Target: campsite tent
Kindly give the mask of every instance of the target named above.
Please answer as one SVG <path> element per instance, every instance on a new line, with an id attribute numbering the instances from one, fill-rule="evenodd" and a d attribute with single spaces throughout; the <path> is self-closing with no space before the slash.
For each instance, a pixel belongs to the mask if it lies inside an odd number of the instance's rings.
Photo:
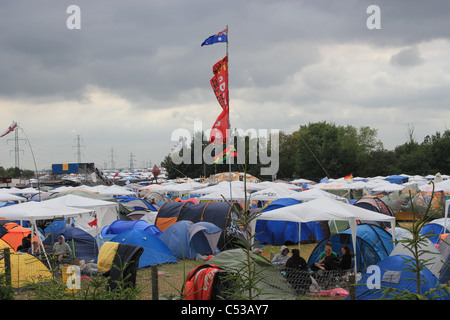
<path id="1" fill-rule="evenodd" d="M 126 231 L 134 229 L 137 230 L 141 230 L 149 232 L 158 237 L 162 232 L 154 225 L 149 224 L 147 221 L 142 220 L 128 221 L 120 220 L 116 220 L 110 225 L 103 228 L 101 232 L 101 236 L 105 239 L 110 239 L 116 235 Z"/>
<path id="2" fill-rule="evenodd" d="M 117 235 L 111 239 L 111 242 L 116 242 L 122 244 L 128 244 L 142 247 L 144 250 L 140 258 L 139 263 L 139 268 L 155 265 L 167 263 L 178 262 L 177 258 L 173 254 L 165 244 L 156 236 L 149 232 L 137 229 L 131 229 Z"/>
<path id="3" fill-rule="evenodd" d="M 370 196 L 366 196 L 357 200 L 354 204 L 356 206 L 377 212 L 388 215 L 389 216 L 394 217 L 394 214 L 390 207 L 385 204 L 382 200 L 376 197 Z M 362 221 L 362 223 L 372 223 L 377 225 L 381 227 L 388 227 L 388 224 L 384 222 L 380 221 Z"/>
<path id="4" fill-rule="evenodd" d="M 74 221 L 73 225 L 87 232 L 91 235 L 95 237 L 103 227 L 118 219 L 118 206 L 117 202 L 106 201 L 98 199 L 76 195 L 77 194 L 63 194 L 57 197 L 51 197 L 43 201 L 43 203 L 47 203 L 61 205 L 74 208 L 81 208 L 90 209 L 91 212 L 87 213 L 83 213 L 72 218 Z"/>
<path id="5" fill-rule="evenodd" d="M 236 223 L 238 216 L 235 210 L 242 211 L 242 207 L 237 203 L 233 203 L 232 208 L 227 202 L 221 202 L 209 201 L 211 202 L 195 204 L 191 202 L 167 202 L 162 205 L 159 210 L 154 224 L 163 232 L 171 225 L 177 221 L 186 220 L 190 221 L 194 223 L 202 221 L 210 222 L 219 227 L 222 231 L 222 233 L 217 246 L 221 250 L 232 248 L 236 246 L 236 241 L 243 238 L 243 232 Z"/>
<path id="6" fill-rule="evenodd" d="M 208 222 L 201 222 L 193 223 L 190 221 L 182 220 L 173 224 L 163 232 L 160 238 L 168 247 L 176 257 L 180 258 L 193 259 L 197 257 L 197 255 L 207 255 L 214 254 L 217 248 L 217 244 L 221 234 L 222 230 L 213 224 Z"/>
<path id="7" fill-rule="evenodd" d="M 10 255 L 11 271 L 11 286 L 16 289 L 24 287 L 31 283 L 43 281 L 52 281 L 52 276 L 48 268 L 38 259 L 32 255 L 23 253 L 15 253 Z M 0 259 L 0 273 L 5 273 L 5 265 L 4 263 L 5 259 Z"/>
<path id="8" fill-rule="evenodd" d="M 31 234 L 31 230 L 27 228 L 23 227 L 18 224 L 14 222 L 10 222 L 4 225 L 4 226 L 7 230 L 7 232 L 1 236 L 1 239 L 7 243 L 14 251 L 17 251 L 17 249 L 22 243 L 22 239 L 30 234 Z M 34 241 L 37 241 L 37 238 L 35 234 L 34 239 Z"/>
<path id="9" fill-rule="evenodd" d="M 426 239 L 420 242 L 418 246 L 421 253 L 420 258 L 427 262 L 425 263 L 429 270 L 437 277 L 439 277 L 439 274 L 444 264 L 443 258 L 441 252 L 430 240 Z M 411 248 L 407 246 L 407 244 L 403 242 L 398 242 L 395 246 L 393 250 L 390 254 L 390 256 L 401 255 L 408 256 L 411 260 L 412 256 Z M 411 238 L 411 236 L 405 236 L 405 238 Z"/>
<path id="10" fill-rule="evenodd" d="M 291 285 L 287 281 L 285 277 L 280 272 L 271 262 L 264 258 L 255 254 L 251 254 L 252 268 L 254 268 L 254 273 L 258 275 L 258 281 L 255 281 L 256 290 L 259 294 L 254 299 L 271 300 L 292 300 L 296 298 L 296 294 Z M 241 248 L 222 251 L 208 261 L 211 264 L 219 266 L 231 272 L 241 272 L 247 268 L 244 268 L 244 263 L 247 259 L 247 253 Z M 245 295 L 246 291 L 241 293 Z"/>
<path id="11" fill-rule="evenodd" d="M 301 223 L 301 238 L 299 238 L 299 222 L 287 221 L 258 220 L 256 224 L 256 231 L 255 229 L 256 239 L 262 244 L 281 245 L 287 243 L 297 243 L 300 241 L 305 241 L 312 242 L 321 240 L 324 238 L 329 236 L 329 231 L 328 224 L 315 221 Z M 264 208 L 263 212 L 267 212 L 279 208 L 302 203 L 300 201 L 290 198 L 280 198 L 280 199 L 273 201 Z"/>
<path id="12" fill-rule="evenodd" d="M 260 219 L 265 220 L 294 221 L 298 222 L 323 221 L 344 220 L 349 222 L 351 233 L 353 248 L 353 252 L 356 252 L 356 226 L 357 220 L 382 221 L 391 221 L 391 228 L 395 230 L 395 218 L 352 205 L 328 198 L 319 198 L 311 201 L 296 205 L 289 206 L 266 212 L 261 213 L 252 223 L 252 230 L 255 230 L 256 221 Z M 393 236 L 394 238 L 395 233 L 394 231 Z M 355 258 L 355 264 L 357 263 Z"/>
<path id="13" fill-rule="evenodd" d="M 405 261 L 410 257 L 402 255 L 394 255 L 381 261 L 376 264 L 380 272 L 381 288 L 393 288 L 401 291 L 406 290 L 412 293 L 417 293 L 417 283 L 413 280 L 417 277 L 411 269 L 408 266 Z M 356 300 L 373 300 L 381 298 L 383 294 L 382 290 L 368 286 L 369 283 L 373 284 L 373 280 L 374 274 L 367 272 L 360 280 L 356 286 Z M 420 286 L 420 294 L 423 294 L 439 286 L 439 282 L 436 276 L 427 268 L 425 266 L 420 275 L 421 280 L 423 281 Z M 427 296 L 428 299 L 449 300 L 450 296 L 449 294 L 443 294 L 436 290 L 436 296 L 432 295 Z M 392 294 L 390 294 L 385 298 L 393 298 Z"/>
<path id="14" fill-rule="evenodd" d="M 450 220 L 445 218 L 441 218 L 433 220 L 431 222 L 423 226 L 420 232 L 421 234 L 426 235 L 427 235 L 430 240 L 435 244 L 439 244 L 440 240 L 440 235 L 450 232 Z"/>
<path id="15" fill-rule="evenodd" d="M 120 197 L 115 197 L 120 203 L 134 211 L 137 210 L 146 210 L 157 211 L 157 208 L 156 208 L 150 203 L 143 199 L 137 197 L 125 196 L 118 196 Z"/>
<path id="16" fill-rule="evenodd" d="M 49 248 L 46 252 L 52 252 L 53 244 L 58 241 L 59 235 L 63 235 L 65 239 L 72 249 L 72 258 L 88 261 L 92 260 L 96 260 L 99 250 L 95 238 L 88 233 L 81 229 L 74 227 L 66 227 L 56 231 L 48 236 L 43 242 Z"/>
<path id="17" fill-rule="evenodd" d="M 51 203 L 48 203 L 48 201 L 40 202 L 31 201 L 0 208 L 0 217 L 1 217 L 7 220 L 29 220 L 32 224 L 32 229 L 36 231 L 36 221 L 41 220 L 49 220 L 57 218 L 71 217 L 75 217 L 81 214 L 92 213 L 92 210 L 77 208 L 63 206 Z"/>
<path id="18" fill-rule="evenodd" d="M 375 264 L 389 256 L 393 249 L 392 235 L 383 229 L 375 225 L 364 225 L 358 225 L 356 231 L 356 246 L 357 250 L 355 255 L 357 264 L 359 268 L 358 271 L 365 273 L 368 266 Z M 324 251 L 326 242 L 332 242 L 332 247 L 334 252 L 341 254 L 341 250 L 342 246 L 346 245 L 352 248 L 351 229 L 347 229 L 347 230 L 323 240 L 315 247 L 310 256 L 308 262 L 308 266 L 311 267 L 314 262 L 318 262 L 319 255 Z"/>
<path id="19" fill-rule="evenodd" d="M 443 241 L 439 244 L 438 248 L 442 255 L 442 258 L 444 262 L 444 264 L 440 272 L 439 279 L 441 283 L 448 283 L 450 280 L 450 237 L 447 235 Z"/>

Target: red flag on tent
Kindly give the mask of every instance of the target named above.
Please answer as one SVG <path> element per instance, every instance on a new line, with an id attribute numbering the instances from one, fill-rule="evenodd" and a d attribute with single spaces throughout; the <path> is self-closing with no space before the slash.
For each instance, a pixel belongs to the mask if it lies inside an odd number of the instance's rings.
<path id="1" fill-rule="evenodd" d="M 352 179 L 353 177 L 353 175 L 351 174 L 349 175 L 344 177 L 344 180 Z"/>
<path id="2" fill-rule="evenodd" d="M 92 227 L 97 226 L 98 219 L 96 217 L 94 220 L 88 223 L 88 225 Z"/>
<path id="3" fill-rule="evenodd" d="M 13 122 L 8 128 L 0 137 L 0 138 L 3 137 L 12 132 L 16 129 L 17 125 L 17 122 L 14 122 L 13 120 Z"/>

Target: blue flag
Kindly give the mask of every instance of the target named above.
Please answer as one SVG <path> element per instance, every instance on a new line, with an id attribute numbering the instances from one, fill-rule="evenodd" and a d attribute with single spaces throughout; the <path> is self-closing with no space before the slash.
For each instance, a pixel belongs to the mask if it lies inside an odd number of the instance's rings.
<path id="1" fill-rule="evenodd" d="M 211 45 L 215 43 L 223 42 L 227 42 L 227 34 L 228 30 L 226 29 L 216 34 L 209 37 L 205 40 L 204 41 L 201 46 L 207 45 Z"/>

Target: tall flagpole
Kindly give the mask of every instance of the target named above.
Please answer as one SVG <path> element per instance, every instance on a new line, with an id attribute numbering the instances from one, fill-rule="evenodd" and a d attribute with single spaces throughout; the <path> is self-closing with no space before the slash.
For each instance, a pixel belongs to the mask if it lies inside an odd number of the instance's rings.
<path id="1" fill-rule="evenodd" d="M 230 152 L 231 134 L 231 127 L 230 112 L 229 114 L 230 108 L 229 87 L 229 57 L 228 46 L 229 38 L 228 25 L 226 26 L 227 34 L 226 48 L 227 64 L 227 68 L 228 78 L 227 76 L 228 82 L 227 88 L 228 104 L 228 124 L 229 126 L 228 131 L 229 129 L 227 140 L 227 148 Z M 229 160 L 229 179 L 230 195 L 230 199 L 231 203 L 233 201 L 232 190 L 232 186 L 231 165 L 231 152 L 230 155 L 227 159 Z"/>

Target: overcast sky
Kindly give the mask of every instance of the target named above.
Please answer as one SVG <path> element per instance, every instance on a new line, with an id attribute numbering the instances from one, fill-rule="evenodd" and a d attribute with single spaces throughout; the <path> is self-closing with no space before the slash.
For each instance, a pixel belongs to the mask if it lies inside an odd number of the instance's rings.
<path id="1" fill-rule="evenodd" d="M 202 121 L 203 130 L 210 129 L 221 110 L 209 84 L 213 65 L 226 55 L 226 46 L 222 43 L 201 47 L 203 40 L 229 26 L 229 72 L 231 124 L 233 128 L 274 129 L 290 133 L 309 123 L 323 121 L 338 125 L 367 126 L 378 130 L 378 137 L 388 151 L 407 141 L 409 129 L 413 128 L 415 140 L 422 143 L 424 136 L 446 131 L 450 114 L 450 1 L 397 0 L 381 1 L 319 0 L 291 1 L 269 0 L 224 1 L 206 0 L 129 0 L 125 1 L 77 0 L 37 1 L 1 0 L 0 8 L 0 132 L 4 131 L 15 120 L 19 125 L 20 168 L 33 169 L 32 149 L 38 169 L 51 168 L 51 164 L 77 162 L 77 136 L 81 139 L 81 162 L 95 162 L 100 168 L 111 167 L 112 158 L 116 167 L 129 167 L 131 158 L 135 168 L 151 163 L 159 164 L 175 144 L 171 139 L 172 132 L 179 127 L 194 132 L 194 121 Z M 0 166 L 7 168 L 15 165 L 14 133 L 0 139 Z M 68 30 L 66 23 L 72 14 L 65 11 L 71 4 L 80 7 L 80 29 Z M 370 5 L 380 6 L 380 29 L 368 29 L 367 22 L 373 14 L 366 11 Z"/>

